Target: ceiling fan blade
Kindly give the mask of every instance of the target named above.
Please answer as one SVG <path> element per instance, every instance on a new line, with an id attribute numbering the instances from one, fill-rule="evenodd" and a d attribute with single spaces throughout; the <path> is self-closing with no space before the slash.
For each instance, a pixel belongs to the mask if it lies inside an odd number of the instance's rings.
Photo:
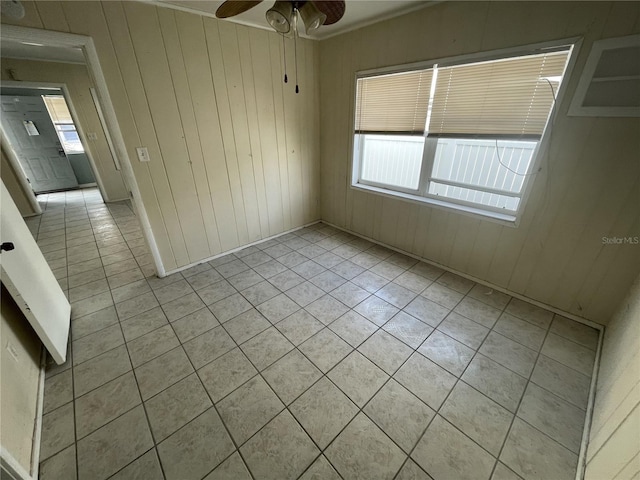
<path id="1" fill-rule="evenodd" d="M 345 1 L 341 0 L 313 0 L 313 2 L 318 9 L 327 16 L 327 17 L 323 25 L 330 25 L 335 23 L 340 20 L 343 16 L 345 12 Z"/>
<path id="2" fill-rule="evenodd" d="M 243 13 L 248 10 L 259 4 L 263 0 L 246 1 L 230 0 L 226 0 L 216 11 L 216 18 L 228 18 Z"/>

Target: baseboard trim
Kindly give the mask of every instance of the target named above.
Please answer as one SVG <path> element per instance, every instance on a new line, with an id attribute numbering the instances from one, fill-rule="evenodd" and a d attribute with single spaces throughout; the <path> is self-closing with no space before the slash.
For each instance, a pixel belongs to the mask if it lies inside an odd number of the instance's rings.
<path id="1" fill-rule="evenodd" d="M 247 244 L 238 247 L 192 263 L 166 272 L 162 275 L 158 275 L 159 279 L 166 276 L 186 270 L 193 267 L 239 251 L 249 247 L 257 245 L 304 228 L 321 222 L 321 220 L 317 220 L 303 225 L 257 241 Z"/>

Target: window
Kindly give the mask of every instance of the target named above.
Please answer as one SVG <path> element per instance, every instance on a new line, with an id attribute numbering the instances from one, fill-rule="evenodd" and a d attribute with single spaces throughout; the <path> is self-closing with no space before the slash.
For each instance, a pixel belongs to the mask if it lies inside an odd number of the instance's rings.
<path id="1" fill-rule="evenodd" d="M 354 143 L 353 186 L 514 221 L 521 210 L 523 195 L 532 176 L 537 151 L 552 111 L 571 51 L 571 46 L 561 46 L 511 55 L 470 62 L 453 59 L 403 71 L 363 73 L 357 76 Z"/>
<path id="2" fill-rule="evenodd" d="M 80 153 L 84 153 L 84 149 L 68 108 L 64 97 L 60 95 L 47 95 L 42 96 L 59 138 L 65 151 L 67 154 Z"/>

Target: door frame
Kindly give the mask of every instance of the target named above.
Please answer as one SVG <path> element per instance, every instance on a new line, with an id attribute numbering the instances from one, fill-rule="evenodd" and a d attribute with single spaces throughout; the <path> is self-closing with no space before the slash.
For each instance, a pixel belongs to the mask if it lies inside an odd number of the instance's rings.
<path id="1" fill-rule="evenodd" d="M 161 260 L 160 254 L 151 227 L 148 215 L 145 208 L 126 147 L 109 92 L 104 74 L 101 67 L 98 55 L 93 39 L 89 36 L 24 27 L 3 24 L 0 33 L 0 39 L 8 39 L 23 42 L 34 42 L 52 46 L 81 48 L 84 54 L 87 69 L 93 82 L 109 134 L 113 143 L 121 167 L 124 180 L 129 189 L 132 203 L 154 261 L 156 272 L 159 277 L 166 277 L 166 272 Z"/>
<path id="2" fill-rule="evenodd" d="M 13 169 L 23 191 L 28 200 L 31 207 L 34 213 L 28 216 L 32 216 L 42 214 L 42 210 L 35 194 L 28 180 L 20 162 L 14 150 L 10 145 L 3 129 L 0 124 L 0 141 L 3 146 L 3 150 L 9 163 Z"/>
<path id="3" fill-rule="evenodd" d="M 1 81 L 0 85 L 6 87 L 17 88 L 36 89 L 43 88 L 43 95 L 47 95 L 47 89 L 60 89 L 70 112 L 71 116 L 84 148 L 92 170 L 102 197 L 105 202 L 110 201 L 107 194 L 92 154 L 86 147 L 88 144 L 88 140 L 83 130 L 82 126 L 78 121 L 78 117 L 77 112 L 74 106 L 67 86 L 63 83 L 37 82 L 7 81 Z M 8 149 L 12 149 L 7 143 Z"/>

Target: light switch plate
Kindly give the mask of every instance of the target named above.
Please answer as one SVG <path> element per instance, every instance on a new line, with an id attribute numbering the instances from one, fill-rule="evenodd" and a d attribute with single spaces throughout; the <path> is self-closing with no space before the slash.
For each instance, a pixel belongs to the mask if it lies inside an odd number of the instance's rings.
<path id="1" fill-rule="evenodd" d="M 87 137 L 89 140 L 96 141 L 98 137 L 97 138 L 97 133 L 93 132 L 89 132 L 88 134 L 87 132 Z"/>
<path id="2" fill-rule="evenodd" d="M 150 160 L 148 149 L 145 147 L 137 147 L 136 149 L 138 158 L 140 162 L 149 162 Z"/>

